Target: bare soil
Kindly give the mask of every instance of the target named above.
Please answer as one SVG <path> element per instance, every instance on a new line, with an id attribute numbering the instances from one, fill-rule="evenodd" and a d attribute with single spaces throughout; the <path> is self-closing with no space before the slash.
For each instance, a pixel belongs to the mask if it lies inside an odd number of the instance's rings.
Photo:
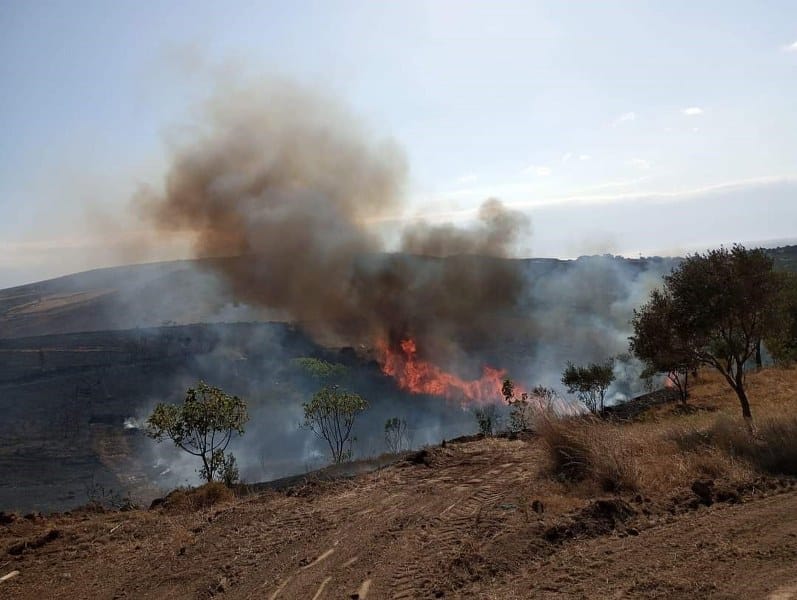
<path id="1" fill-rule="evenodd" d="M 370 598 L 797 598 L 797 493 L 791 480 L 759 479 L 733 488 L 734 494 L 713 493 L 717 501 L 706 507 L 699 494 L 687 488 L 666 499 L 620 496 L 589 497 L 539 475 L 539 465 L 544 463 L 541 446 L 534 440 L 487 439 L 446 445 L 376 472 L 337 482 L 307 481 L 284 492 L 266 492 L 197 511 L 143 510 L 107 513 L 77 512 L 61 516 L 0 519 L 0 576 L 19 570 L 19 575 L 0 583 L 2 598 L 266 598 L 275 599 Z M 723 490 L 719 481 L 711 489 Z"/>

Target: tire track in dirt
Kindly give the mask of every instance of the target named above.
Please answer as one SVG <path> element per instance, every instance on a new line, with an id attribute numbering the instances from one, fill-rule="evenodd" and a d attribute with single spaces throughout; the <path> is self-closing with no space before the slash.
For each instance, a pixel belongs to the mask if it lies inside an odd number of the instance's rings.
<path id="1" fill-rule="evenodd" d="M 767 596 L 767 600 L 792 600 L 797 597 L 797 583 L 792 583 L 792 584 L 781 587 L 771 593 Z"/>
<path id="2" fill-rule="evenodd" d="M 483 508 L 496 503 L 504 494 L 493 485 L 489 485 L 480 489 L 470 496 L 449 506 L 431 521 L 425 532 L 433 541 L 428 546 L 437 559 L 455 556 L 458 544 L 468 527 Z M 420 560 L 412 560 L 398 568 L 391 580 L 390 587 L 393 600 L 406 600 L 424 597 L 424 587 L 427 582 L 423 575 Z M 410 544 L 421 550 L 425 543 L 417 531 L 410 540 Z"/>

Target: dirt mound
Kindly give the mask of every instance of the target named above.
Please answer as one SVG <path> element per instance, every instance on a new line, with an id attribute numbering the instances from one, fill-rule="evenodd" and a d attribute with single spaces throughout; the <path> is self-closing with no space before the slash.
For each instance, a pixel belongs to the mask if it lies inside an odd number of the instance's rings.
<path id="1" fill-rule="evenodd" d="M 553 543 L 559 543 L 568 539 L 593 537 L 605 534 L 618 529 L 637 514 L 636 510 L 622 499 L 616 498 L 594 500 L 586 507 L 571 516 L 562 523 L 549 527 L 543 534 L 546 540 Z"/>

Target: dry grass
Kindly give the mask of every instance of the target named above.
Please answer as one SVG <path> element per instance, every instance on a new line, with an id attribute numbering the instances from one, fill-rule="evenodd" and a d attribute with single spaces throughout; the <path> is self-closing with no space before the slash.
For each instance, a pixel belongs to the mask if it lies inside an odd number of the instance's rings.
<path id="1" fill-rule="evenodd" d="M 562 420 L 549 416 L 539 422 L 538 429 L 550 459 L 545 475 L 591 491 L 596 488 L 606 492 L 636 492 L 648 495 L 665 495 L 700 478 L 746 481 L 757 475 L 797 475 L 797 370 L 771 368 L 749 375 L 749 388 L 757 434 L 751 436 L 741 418 L 738 402 L 734 394 L 720 378 L 712 373 L 704 373 L 692 391 L 691 402 L 693 410 L 685 412 L 671 405 L 656 408 L 648 413 L 642 422 L 623 424 L 606 422 L 591 418 Z"/>
<path id="2" fill-rule="evenodd" d="M 218 504 L 232 501 L 235 497 L 232 491 L 222 483 L 218 482 L 211 482 L 195 488 L 187 489 L 178 489 L 173 491 L 166 496 L 163 505 L 165 509 L 177 512 L 194 512 L 206 509 Z"/>

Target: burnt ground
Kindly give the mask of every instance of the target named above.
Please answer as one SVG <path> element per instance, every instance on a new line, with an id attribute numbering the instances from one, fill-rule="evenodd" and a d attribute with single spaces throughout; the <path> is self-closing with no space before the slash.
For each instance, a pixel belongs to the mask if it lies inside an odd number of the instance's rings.
<path id="1" fill-rule="evenodd" d="M 736 486 L 716 481 L 701 500 L 702 488 L 677 490 L 671 497 L 652 499 L 629 496 L 583 496 L 540 474 L 542 448 L 535 440 L 485 439 L 437 447 L 375 472 L 336 482 L 308 480 L 285 491 L 267 491 L 198 511 L 150 510 L 19 518 L 0 526 L 0 577 L 15 570 L 20 574 L 0 584 L 2 598 L 267 598 L 272 599 L 373 598 L 797 598 L 797 493 L 791 480 L 759 479 Z"/>

